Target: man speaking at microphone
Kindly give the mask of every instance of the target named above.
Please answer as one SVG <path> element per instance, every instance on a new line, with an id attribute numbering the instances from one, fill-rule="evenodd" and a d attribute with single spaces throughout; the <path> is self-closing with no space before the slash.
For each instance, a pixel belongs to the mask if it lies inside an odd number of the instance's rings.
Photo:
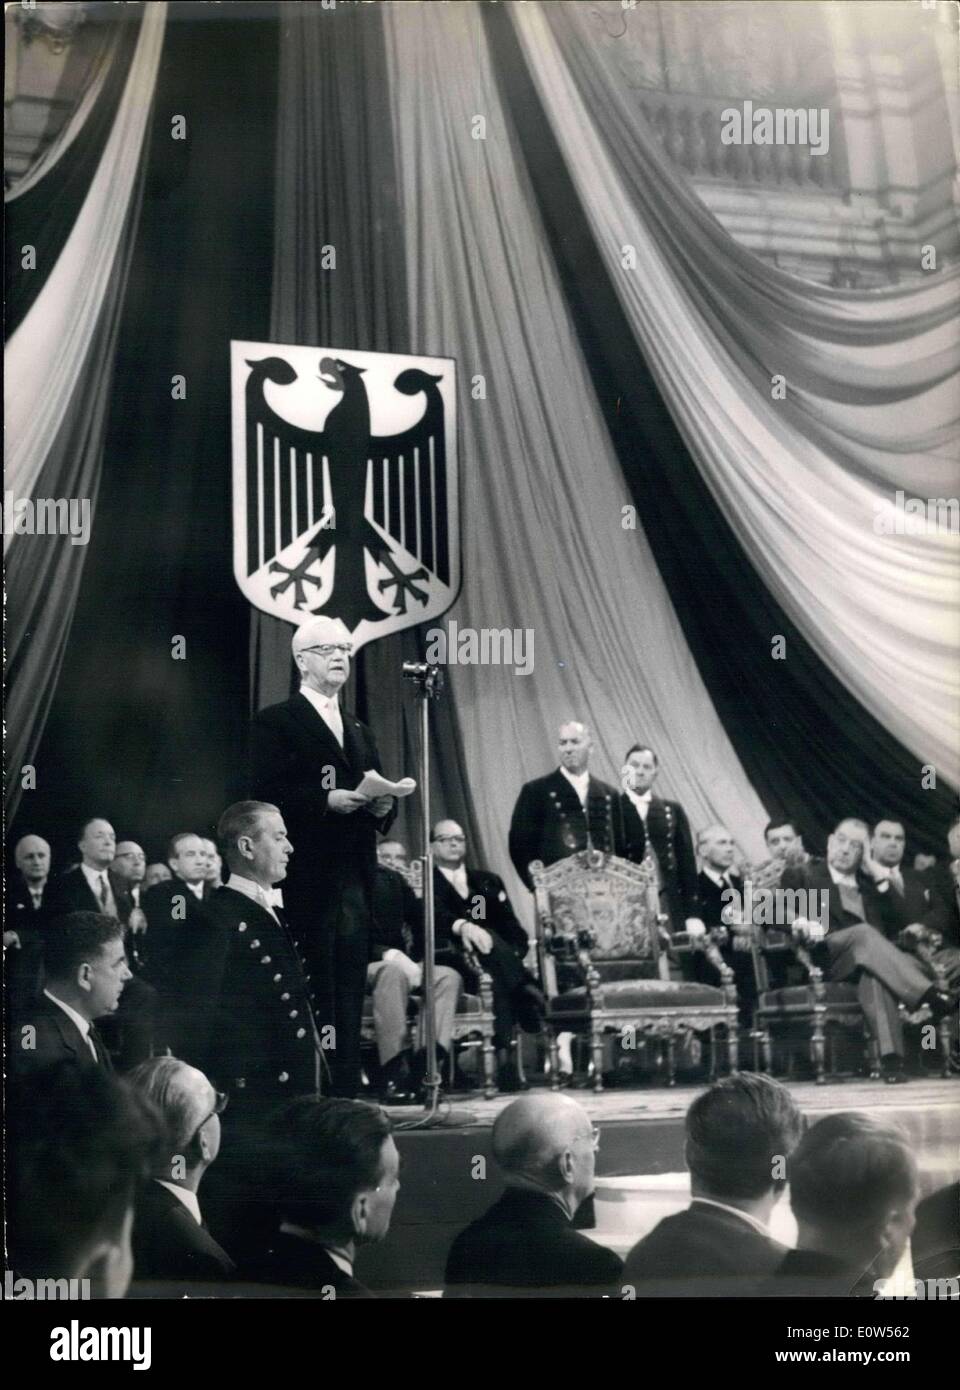
<path id="1" fill-rule="evenodd" d="M 352 646 L 349 631 L 341 620 L 322 616 L 307 621 L 294 632 L 291 650 L 301 677 L 300 691 L 285 702 L 264 708 L 254 717 L 251 734 L 252 795 L 278 806 L 295 849 L 284 887 L 285 904 L 309 968 L 323 1053 L 330 1063 L 330 1094 L 351 1099 L 360 1089 L 360 1032 L 370 945 L 372 887 L 376 870 L 376 831 L 386 831 L 396 814 L 393 797 L 369 798 L 355 791 L 367 771 L 382 769 L 371 729 L 339 707 L 339 692 L 349 677 Z"/>

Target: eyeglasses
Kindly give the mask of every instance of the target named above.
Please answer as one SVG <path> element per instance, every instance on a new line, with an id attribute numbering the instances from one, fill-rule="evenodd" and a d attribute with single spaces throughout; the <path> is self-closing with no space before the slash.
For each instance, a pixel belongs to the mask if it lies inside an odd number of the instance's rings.
<path id="1" fill-rule="evenodd" d="M 589 1138 L 591 1142 L 593 1150 L 596 1152 L 599 1148 L 601 1132 L 598 1126 L 594 1124 L 591 1127 L 590 1136 L 584 1135 L 583 1138 Z"/>
<path id="2" fill-rule="evenodd" d="M 221 1115 L 227 1107 L 229 1100 L 229 1094 L 224 1092 L 215 1092 L 215 1107 L 196 1127 L 191 1138 L 195 1137 L 207 1122 L 211 1118 L 215 1115 Z"/>
<path id="3" fill-rule="evenodd" d="M 443 844 L 458 843 L 465 843 L 465 835 L 461 834 L 455 834 L 453 835 L 444 835 L 435 837 L 435 842 Z"/>
<path id="4" fill-rule="evenodd" d="M 325 644 L 301 649 L 302 652 L 315 652 L 324 657 L 329 657 L 336 653 L 348 656 L 352 655 L 353 643 L 340 643 L 338 644 Z"/>

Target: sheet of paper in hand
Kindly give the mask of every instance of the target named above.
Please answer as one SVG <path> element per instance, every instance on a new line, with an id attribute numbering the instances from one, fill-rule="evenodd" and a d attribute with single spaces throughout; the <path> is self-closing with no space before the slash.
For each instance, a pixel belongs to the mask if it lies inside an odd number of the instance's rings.
<path id="1" fill-rule="evenodd" d="M 416 790 L 417 782 L 411 778 L 404 778 L 396 782 L 390 781 L 377 772 L 372 770 L 366 772 L 361 782 L 355 790 L 360 794 L 374 799 L 383 796 L 406 797 Z"/>

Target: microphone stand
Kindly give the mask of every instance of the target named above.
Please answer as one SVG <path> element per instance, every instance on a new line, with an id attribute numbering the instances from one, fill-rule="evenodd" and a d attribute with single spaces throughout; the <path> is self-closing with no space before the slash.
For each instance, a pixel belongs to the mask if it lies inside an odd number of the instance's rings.
<path id="1" fill-rule="evenodd" d="M 421 1011 L 426 1059 L 424 1085 L 426 1093 L 425 1112 L 422 1118 L 394 1127 L 401 1129 L 473 1124 L 477 1118 L 466 1111 L 448 1109 L 442 1116 L 438 1113 L 441 1078 L 438 1070 L 435 1001 L 435 904 L 431 834 L 429 733 L 429 702 L 440 697 L 445 682 L 441 667 L 418 662 L 403 662 L 402 675 L 415 684 L 419 698 L 418 781 L 421 792 L 421 846 L 424 922 L 424 951 L 421 992 Z"/>

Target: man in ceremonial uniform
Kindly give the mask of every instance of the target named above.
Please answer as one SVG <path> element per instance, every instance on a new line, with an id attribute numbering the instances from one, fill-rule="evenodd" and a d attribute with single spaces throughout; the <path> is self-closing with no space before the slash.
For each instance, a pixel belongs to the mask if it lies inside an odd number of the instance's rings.
<path id="1" fill-rule="evenodd" d="M 393 797 L 370 798 L 356 791 L 366 771 L 380 771 L 379 757 L 371 729 L 339 706 L 339 693 L 349 676 L 352 645 L 348 628 L 339 620 L 324 616 L 309 620 L 293 634 L 292 651 L 301 679 L 300 691 L 290 699 L 262 710 L 254 717 L 251 742 L 253 795 L 278 806 L 297 852 L 291 866 L 286 895 L 292 924 L 301 941 L 311 975 L 319 1029 L 333 1028 L 334 1047 L 324 1054 L 331 1060 L 331 1093 L 348 1099 L 359 1092 L 361 1079 L 360 1046 L 362 1011 L 370 949 L 377 830 L 386 831 L 396 812 Z"/>
<path id="2" fill-rule="evenodd" d="M 292 848 L 283 819 L 275 805 L 247 800 L 229 807 L 220 818 L 218 837 L 229 873 L 227 883 L 213 892 L 207 909 L 219 932 L 219 958 L 210 986 L 215 1020 L 204 1070 L 240 1104 L 266 1109 L 290 1096 L 317 1092 L 319 1043 L 305 971 L 283 909 L 281 892 L 273 886 L 285 879 Z"/>
<path id="3" fill-rule="evenodd" d="M 627 753 L 622 773 L 623 791 L 619 800 L 620 854 L 633 862 L 641 864 L 650 846 L 655 854 L 659 876 L 661 910 L 669 916 L 672 932 L 685 931 L 692 937 L 702 937 L 706 930 L 699 914 L 697 866 L 688 819 L 679 802 L 659 798 L 652 789 L 660 771 L 656 753 L 648 747 L 636 743 Z"/>
<path id="4" fill-rule="evenodd" d="M 583 724 L 572 720 L 559 728 L 560 764 L 556 771 L 523 785 L 514 809 L 509 834 L 510 855 L 517 872 L 528 888 L 533 887 L 528 865 L 535 860 L 548 865 L 588 847 L 614 853 L 616 846 L 615 819 L 617 811 L 617 794 L 614 788 L 591 776 L 588 766 L 592 745 L 590 730 Z"/>

